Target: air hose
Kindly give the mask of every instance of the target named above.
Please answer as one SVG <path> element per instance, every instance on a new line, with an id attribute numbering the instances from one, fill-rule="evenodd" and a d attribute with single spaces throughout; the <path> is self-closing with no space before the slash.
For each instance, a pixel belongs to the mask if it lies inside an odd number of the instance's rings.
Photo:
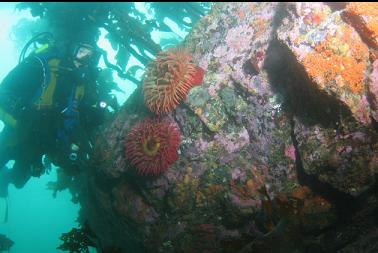
<path id="1" fill-rule="evenodd" d="M 44 32 L 40 33 L 31 38 L 25 45 L 21 52 L 19 59 L 19 63 L 23 61 L 27 52 L 27 51 L 31 44 L 42 41 L 44 39 L 48 39 L 46 40 L 51 41 L 53 40 L 53 36 L 52 33 L 48 32 Z M 48 38 L 49 37 L 51 38 Z"/>

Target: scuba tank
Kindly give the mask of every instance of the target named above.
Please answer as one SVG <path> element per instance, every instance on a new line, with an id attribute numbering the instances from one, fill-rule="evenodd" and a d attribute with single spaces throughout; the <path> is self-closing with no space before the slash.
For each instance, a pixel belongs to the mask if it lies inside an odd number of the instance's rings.
<path id="1" fill-rule="evenodd" d="M 22 91 L 28 90 L 21 87 L 15 88 L 14 85 L 19 85 L 22 83 L 19 81 L 14 82 L 14 78 L 18 75 L 14 73 L 17 67 L 16 67 L 4 78 L 2 84 L 0 92 L 0 119 L 4 122 L 6 126 L 9 126 L 13 128 L 16 127 L 18 119 L 23 110 L 22 108 L 26 106 L 25 101 L 25 97 L 29 97 L 29 95 L 21 95 Z M 33 43 L 36 50 L 47 49 L 53 41 L 52 34 L 47 32 L 43 32 L 36 35 L 28 41 L 22 50 L 19 59 L 19 65 L 24 59 L 26 54 L 30 48 Z M 46 67 L 42 65 L 45 77 L 46 75 Z M 39 48 L 37 48 L 37 44 L 43 45 Z"/>

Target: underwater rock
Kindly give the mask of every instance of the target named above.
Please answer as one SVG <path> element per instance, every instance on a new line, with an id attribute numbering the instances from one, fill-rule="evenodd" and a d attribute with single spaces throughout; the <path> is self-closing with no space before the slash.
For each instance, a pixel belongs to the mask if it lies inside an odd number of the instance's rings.
<path id="1" fill-rule="evenodd" d="M 135 123 L 152 115 L 144 103 L 140 86 L 120 110 L 117 117 L 101 134 L 96 143 L 92 169 L 88 173 L 85 193 L 80 196 L 82 214 L 105 248 L 119 248 L 124 252 L 233 252 L 246 251 L 258 242 L 261 248 L 278 241 L 294 252 L 323 252 L 319 251 L 306 251 L 310 246 L 303 240 L 307 233 L 319 233 L 335 223 L 335 204 L 331 199 L 302 184 L 306 183 L 302 178 L 308 176 L 317 181 L 328 184 L 334 193 L 357 196 L 373 187 L 378 161 L 376 134 L 371 126 L 369 102 L 365 88 L 368 81 L 364 76 L 370 66 L 368 49 L 354 28 L 343 22 L 338 11 L 332 13 L 327 5 L 318 3 L 218 3 L 193 29 L 183 44 L 193 56 L 193 62 L 206 71 L 202 85 L 190 89 L 187 99 L 165 116 L 178 123 L 181 134 L 178 161 L 163 173 L 155 176 L 138 174 L 125 156 L 124 140 Z M 285 230 L 288 236 L 277 240 L 276 235 L 285 236 Z M 300 209 L 292 203 L 301 203 Z"/>
<path id="2" fill-rule="evenodd" d="M 193 61 L 206 71 L 202 86 L 195 87 L 189 92 L 187 101 L 176 108 L 172 115 L 180 127 L 181 134 L 180 159 L 164 173 L 156 177 L 140 176 L 124 157 L 122 141 L 136 122 L 144 118 L 146 114 L 134 112 L 129 108 L 122 108 L 117 118 L 98 140 L 96 146 L 96 168 L 92 174 L 96 194 L 91 194 L 83 209 L 87 215 L 92 228 L 105 241 L 103 245 L 126 248 L 122 243 L 121 238 L 132 238 L 134 252 L 169 252 L 169 248 L 182 252 L 190 252 L 191 249 L 201 253 L 206 249 L 217 253 L 217 241 L 221 244 L 238 243 L 238 250 L 243 244 L 242 239 L 246 233 L 242 227 L 243 221 L 262 211 L 261 202 L 266 196 L 258 191 L 264 186 L 271 198 L 284 189 L 297 184 L 296 173 L 294 168 L 295 158 L 287 153 L 288 147 L 293 147 L 290 132 L 290 123 L 281 109 L 279 99 L 272 90 L 262 66 L 274 23 L 274 14 L 277 7 L 277 3 L 219 4 L 204 21 L 219 25 L 213 33 L 206 24 L 199 24 L 192 32 L 185 43 L 186 47 L 193 51 Z M 213 237 L 209 238 L 209 244 L 195 245 L 195 241 L 211 230 L 217 231 Z M 222 47 L 226 47 L 226 57 L 219 57 L 216 53 Z M 119 235 L 105 235 L 109 229 L 123 232 Z M 224 236 L 230 229 L 239 236 Z M 94 219 L 100 215 L 93 213 L 101 213 L 103 223 Z M 213 47 L 208 44 L 208 36 L 212 38 Z M 97 207 L 92 206 L 89 202 L 95 202 Z M 199 40 L 198 44 L 193 44 L 195 40 Z M 107 222 L 110 228 L 104 227 Z M 225 33 L 218 36 L 217 32 Z M 207 60 L 207 66 L 202 65 Z"/>
<path id="3" fill-rule="evenodd" d="M 365 77 L 368 72 L 369 64 L 369 51 L 367 46 L 363 42 L 357 32 L 343 21 L 339 12 L 332 13 L 328 6 L 321 3 L 296 3 L 296 7 L 283 22 L 278 31 L 278 40 L 285 45 L 304 69 L 311 80 L 313 85 L 321 92 L 325 92 L 342 105 L 346 105 L 353 115 L 354 119 L 365 125 L 370 125 L 370 110 L 365 89 L 368 80 Z"/>
<path id="4" fill-rule="evenodd" d="M 298 147 L 303 167 L 306 173 L 313 175 L 323 182 L 328 183 L 339 190 L 352 195 L 357 196 L 375 184 L 375 176 L 378 172 L 378 139 L 376 134 L 369 129 L 359 126 L 353 128 L 350 124 L 347 126 L 342 126 L 338 129 L 334 129 L 324 128 L 318 125 L 310 126 L 305 126 L 296 119 L 295 130 L 295 135 L 298 142 Z"/>
<path id="5" fill-rule="evenodd" d="M 344 253 L 365 252 L 377 252 L 378 250 L 378 230 L 376 229 L 372 231 L 370 231 L 366 234 L 360 237 L 357 241 L 350 245 L 337 252 L 340 253 Z"/>
<path id="6" fill-rule="evenodd" d="M 377 18 L 378 10 L 378 3 L 370 2 L 361 3 L 355 2 L 351 2 L 346 6 L 346 10 L 342 14 L 344 20 L 353 26 L 368 46 L 377 49 L 378 47 L 378 16 Z"/>
<path id="7" fill-rule="evenodd" d="M 284 80 L 276 80 L 270 75 L 272 82 L 284 96 L 296 116 L 295 123 L 295 137 L 298 142 L 298 149 L 304 171 L 308 174 L 313 175 L 322 182 L 326 182 L 341 191 L 356 196 L 368 189 L 375 184 L 375 177 L 378 168 L 376 164 L 377 136 L 372 127 L 371 118 L 374 118 L 374 99 L 370 104 L 368 99 L 371 95 L 366 88 L 370 83 L 370 90 L 374 91 L 375 80 L 373 71 L 370 82 L 366 76 L 371 67 L 368 48 L 360 38 L 358 33 L 350 26 L 342 21 L 339 12 L 331 13 L 329 7 L 320 3 L 312 4 L 296 3 L 294 8 L 288 11 L 288 16 L 284 18 L 278 30 L 278 41 L 272 46 L 272 50 L 288 61 L 290 66 L 279 68 L 280 60 L 269 64 L 270 72 L 279 71 L 295 78 Z"/>
<path id="8" fill-rule="evenodd" d="M 372 71 L 370 75 L 368 88 L 370 101 L 371 101 L 372 115 L 373 119 L 377 122 L 378 122 L 378 59 L 373 62 L 373 67 Z"/>

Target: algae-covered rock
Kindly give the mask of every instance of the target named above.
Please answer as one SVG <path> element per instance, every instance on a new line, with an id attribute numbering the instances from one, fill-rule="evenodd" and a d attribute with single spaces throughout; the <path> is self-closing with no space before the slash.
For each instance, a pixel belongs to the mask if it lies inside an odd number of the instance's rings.
<path id="1" fill-rule="evenodd" d="M 127 134 L 135 123 L 153 114 L 144 106 L 140 87 L 121 109 L 116 119 L 102 133 L 95 146 L 95 154 L 85 191 L 81 196 L 82 214 L 105 247 L 121 248 L 125 252 L 240 252 L 259 252 L 252 249 L 273 249 L 281 245 L 286 252 L 332 252 L 315 241 L 319 233 L 336 224 L 340 203 L 373 189 L 377 170 L 377 142 L 373 119 L 374 103 L 369 101 L 366 87 L 371 67 L 368 48 L 353 27 L 343 21 L 339 12 L 332 12 L 328 6 L 320 3 L 219 3 L 198 23 L 182 44 L 192 53 L 194 63 L 206 71 L 202 84 L 190 90 L 186 99 L 172 112 L 165 116 L 179 124 L 181 135 L 178 161 L 165 172 L 157 176 L 140 176 L 125 155 L 124 144 Z M 325 188 L 341 199 L 326 196 Z M 315 185 L 327 185 L 321 192 L 317 192 Z M 308 251 L 312 247 L 326 251 Z"/>
<path id="2" fill-rule="evenodd" d="M 352 129 L 340 130 L 323 128 L 318 126 L 307 127 L 298 122 L 295 128 L 295 134 L 298 141 L 298 147 L 305 172 L 315 176 L 321 181 L 328 183 L 339 190 L 352 195 L 358 195 L 371 187 L 375 184 L 375 176 L 378 171 L 377 136 L 370 130 L 362 127 Z"/>
<path id="3" fill-rule="evenodd" d="M 286 80 L 287 86 L 278 83 L 280 91 L 284 93 L 292 109 L 298 117 L 295 121 L 295 137 L 298 142 L 298 147 L 303 167 L 306 173 L 313 175 L 323 182 L 327 182 L 339 190 L 352 195 L 358 195 L 375 184 L 376 165 L 377 137 L 373 122 L 375 105 L 375 99 L 368 99 L 375 92 L 369 92 L 368 86 L 370 83 L 370 90 L 374 90 L 374 70 L 369 82 L 368 74 L 372 66 L 369 60 L 369 48 L 360 37 L 358 32 L 351 26 L 344 22 L 340 12 L 332 12 L 327 5 L 320 3 L 311 4 L 307 3 L 296 3 L 288 12 L 277 32 L 278 37 L 276 49 L 283 58 L 291 58 L 290 65 L 285 71 L 290 75 L 297 76 L 291 80 Z"/>

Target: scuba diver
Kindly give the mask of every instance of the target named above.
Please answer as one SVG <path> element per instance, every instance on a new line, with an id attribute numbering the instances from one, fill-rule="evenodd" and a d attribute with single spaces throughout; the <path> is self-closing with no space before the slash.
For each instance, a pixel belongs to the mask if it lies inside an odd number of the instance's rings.
<path id="1" fill-rule="evenodd" d="M 22 188 L 31 176 L 40 176 L 45 170 L 42 159 L 44 155 L 54 164 L 72 173 L 78 171 L 89 158 L 89 152 L 91 147 L 89 133 L 97 126 L 104 122 L 106 107 L 99 97 L 96 80 L 99 70 L 97 66 L 101 55 L 93 35 L 83 32 L 72 42 L 67 43 L 66 47 L 61 50 L 53 42 L 51 34 L 45 33 L 32 39 L 25 47 L 21 54 L 20 62 L 3 80 L 0 86 L 0 118 L 4 123 L 4 128 L 0 135 L 0 197 L 5 198 L 8 193 L 8 186 L 11 182 L 17 188 Z M 23 59 L 29 45 L 47 41 L 44 45 L 38 48 L 27 57 Z M 9 169 L 5 166 L 10 160 L 14 160 L 13 168 Z"/>

